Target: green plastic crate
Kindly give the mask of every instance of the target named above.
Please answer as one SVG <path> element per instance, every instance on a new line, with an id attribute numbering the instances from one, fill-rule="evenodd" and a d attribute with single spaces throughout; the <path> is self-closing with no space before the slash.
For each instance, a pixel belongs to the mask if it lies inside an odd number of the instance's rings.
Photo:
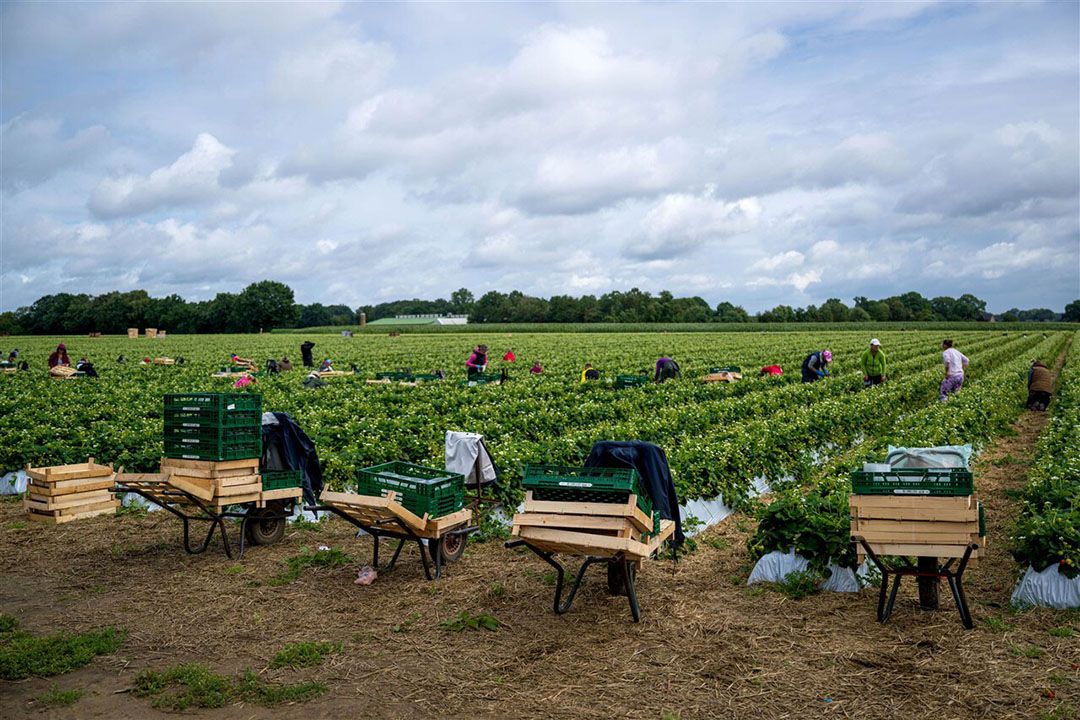
<path id="1" fill-rule="evenodd" d="M 262 454 L 262 444 L 261 439 L 253 441 L 246 441 L 233 444 L 201 443 L 193 443 L 172 439 L 166 439 L 164 443 L 164 455 L 169 458 L 214 461 L 221 461 L 260 458 Z"/>
<path id="2" fill-rule="evenodd" d="M 615 389 L 622 389 L 634 387 L 640 387 L 646 385 L 649 381 L 648 375 L 617 375 L 614 381 L 614 385 Z"/>
<path id="3" fill-rule="evenodd" d="M 467 377 L 466 384 L 474 383 L 479 385 L 486 384 L 492 384 L 500 382 L 504 379 L 501 373 L 475 373 Z"/>
<path id="4" fill-rule="evenodd" d="M 222 414 L 234 411 L 262 412 L 262 395 L 250 393 L 187 393 L 185 394 L 164 394 L 164 410 L 169 411 L 204 411 Z"/>
<path id="5" fill-rule="evenodd" d="M 261 428 L 261 413 L 257 411 L 239 410 L 220 412 L 215 409 L 188 410 L 178 409 L 165 409 L 164 414 L 164 423 L 166 427 L 202 428 L 207 427 L 238 428 Z"/>
<path id="6" fill-rule="evenodd" d="M 435 469 L 400 461 L 392 462 L 356 470 L 357 492 L 362 495 L 381 496 L 390 491 L 396 492 L 401 504 L 408 510 L 421 517 L 425 515 L 435 518 L 450 514 L 459 510 L 464 506 L 464 475 L 441 469 Z"/>
<path id="7" fill-rule="evenodd" d="M 303 472 L 298 470 L 278 470 L 276 471 L 264 471 L 261 473 L 262 487 L 263 491 L 300 487 L 302 483 Z"/>
<path id="8" fill-rule="evenodd" d="M 443 378 L 435 374 L 417 374 L 412 378 L 416 381 L 422 381 L 426 382 L 431 381 L 439 381 Z"/>
<path id="9" fill-rule="evenodd" d="M 972 472 L 961 468 L 905 468 L 881 472 L 853 471 L 851 475 L 852 489 L 853 493 L 859 495 L 918 495 L 941 496 L 969 496 L 974 492 Z"/>
<path id="10" fill-rule="evenodd" d="M 197 445 L 228 445 L 253 442 L 261 440 L 261 426 L 247 427 L 223 427 L 219 425 L 206 425 L 193 427 L 181 425 L 165 425 L 164 430 L 164 437 L 166 441 L 175 441 L 186 444 Z"/>
<path id="11" fill-rule="evenodd" d="M 646 515 L 653 516 L 653 504 L 650 496 L 643 492 L 639 474 L 634 469 L 618 468 L 558 466 L 553 465 L 525 465 L 523 487 L 533 492 L 533 499 L 566 502 L 586 502 L 625 503 L 630 494 L 637 495 L 637 505 Z"/>
<path id="12" fill-rule="evenodd" d="M 376 379 L 380 380 L 403 381 L 410 381 L 414 378 L 412 373 L 400 371 L 393 371 L 391 372 L 380 372 L 376 374 Z"/>

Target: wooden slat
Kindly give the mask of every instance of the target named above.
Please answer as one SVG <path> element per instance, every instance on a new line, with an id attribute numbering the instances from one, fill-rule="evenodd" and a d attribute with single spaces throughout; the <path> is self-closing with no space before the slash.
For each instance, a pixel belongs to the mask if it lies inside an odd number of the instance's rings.
<path id="1" fill-rule="evenodd" d="M 76 515 L 68 515 L 58 516 L 44 515 L 31 512 L 25 516 L 32 521 L 48 524 L 60 524 L 80 519 L 109 514 L 115 514 L 115 508 L 86 512 Z"/>
<path id="2" fill-rule="evenodd" d="M 531 490 L 526 495 L 523 511 L 527 513 L 539 513 L 604 516 L 629 517 L 642 532 L 650 532 L 653 528 L 652 519 L 645 515 L 636 505 L 636 495 L 631 494 L 626 504 L 610 503 L 548 501 L 533 500 Z"/>
<path id="3" fill-rule="evenodd" d="M 111 500 L 113 496 L 108 490 L 101 490 L 91 492 L 68 495 L 52 498 L 29 492 L 26 499 L 30 507 L 41 510 L 50 510 L 83 506 Z"/>
<path id="4" fill-rule="evenodd" d="M 272 501 L 286 499 L 298 499 L 302 497 L 303 492 L 302 488 L 295 487 L 293 488 L 283 488 L 261 492 L 258 504 L 259 507 L 264 507 L 267 502 Z"/>
<path id="5" fill-rule="evenodd" d="M 861 529 L 854 534 L 864 537 L 873 547 L 878 543 L 897 544 L 950 545 L 954 544 L 965 545 L 971 542 L 979 542 L 977 531 L 973 532 L 928 532 L 921 529 L 914 529 L 906 531 L 869 531 Z"/>
<path id="6" fill-rule="evenodd" d="M 973 495 L 963 496 L 909 496 L 887 495 L 857 495 L 853 494 L 849 496 L 850 507 L 871 508 L 890 508 L 923 509 L 931 508 L 942 509 L 968 509 L 974 507 L 977 501 L 977 496 Z"/>
<path id="7" fill-rule="evenodd" d="M 539 527 L 520 527 L 519 537 L 528 541 L 539 541 L 576 549 L 575 554 L 598 555 L 609 556 L 621 551 L 630 558 L 642 558 L 648 555 L 648 547 L 644 544 L 628 538 L 620 538 L 588 533 L 570 531 Z"/>
<path id="8" fill-rule="evenodd" d="M 324 491 L 319 498 L 321 502 L 345 510 L 349 509 L 382 510 L 382 513 L 376 516 L 378 520 L 387 519 L 394 517 L 401 519 L 409 528 L 422 537 L 427 537 L 427 516 L 420 518 L 397 502 L 395 493 L 391 492 L 382 497 Z M 371 516 L 369 512 L 365 517 Z"/>
<path id="9" fill-rule="evenodd" d="M 561 528 L 567 529 L 620 531 L 633 529 L 629 518 L 624 517 L 579 515 L 528 512 L 515 514 L 512 521 L 514 525 Z"/>
<path id="10" fill-rule="evenodd" d="M 851 531 L 854 536 L 868 532 L 897 532 L 901 533 L 914 532 L 967 534 L 965 535 L 978 534 L 979 524 L 977 519 L 961 522 L 915 521 L 909 521 L 885 519 L 866 519 L 858 518 L 851 521 Z"/>
<path id="11" fill-rule="evenodd" d="M 940 545 L 893 543 L 870 543 L 871 547 L 877 555 L 914 556 L 924 556 L 944 558 L 957 558 L 962 557 L 966 549 L 966 545 Z M 980 549 L 973 551 L 972 556 L 977 558 L 983 547 L 980 542 Z"/>
<path id="12" fill-rule="evenodd" d="M 440 537 L 443 532 L 465 524 L 472 520 L 472 510 L 468 508 L 463 508 L 462 510 L 437 518 L 428 518 L 426 531 L 434 537 Z"/>
<path id="13" fill-rule="evenodd" d="M 114 481 L 111 477 L 106 479 L 91 478 L 52 484 L 30 481 L 27 486 L 29 492 L 49 497 L 60 497 L 72 494 L 89 492 L 114 487 Z M 67 483 L 77 483 L 72 486 Z"/>
<path id="14" fill-rule="evenodd" d="M 212 461 L 169 458 L 161 458 L 161 468 L 175 468 L 186 470 L 212 471 L 217 472 L 241 469 L 256 468 L 253 472 L 257 472 L 260 460 L 255 458 L 225 461 Z"/>
<path id="15" fill-rule="evenodd" d="M 99 465 L 91 459 L 86 463 L 80 463 L 68 465 L 31 468 L 28 464 L 25 471 L 30 478 L 50 483 L 89 478 L 107 477 L 113 475 L 113 469 L 111 465 Z"/>
<path id="16" fill-rule="evenodd" d="M 177 476 L 170 476 L 168 483 L 178 489 L 188 493 L 202 500 L 208 501 L 212 501 L 215 496 L 214 488 L 198 484 L 192 480 L 194 479 Z"/>
<path id="17" fill-rule="evenodd" d="M 114 499 L 110 498 L 105 500 L 101 500 L 91 503 L 59 508 L 49 508 L 43 503 L 36 502 L 29 500 L 24 500 L 24 507 L 31 513 L 59 516 L 79 515 L 83 513 L 92 512 L 99 510 L 111 508 L 115 509 L 118 504 Z"/>

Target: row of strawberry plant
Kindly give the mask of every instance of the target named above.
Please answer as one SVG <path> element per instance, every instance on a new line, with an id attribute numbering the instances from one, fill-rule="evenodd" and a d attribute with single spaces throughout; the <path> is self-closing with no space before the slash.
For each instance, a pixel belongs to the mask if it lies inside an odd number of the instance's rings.
<path id="1" fill-rule="evenodd" d="M 1051 406 L 1053 414 L 1039 440 L 1035 459 L 1028 476 L 1029 482 L 1022 496 L 1022 507 L 1011 538 L 1013 555 L 1018 562 L 1031 566 L 1040 572 L 1053 565 L 1057 565 L 1060 573 L 1071 579 L 1080 575 L 1080 363 L 1075 361 L 1063 367 L 1055 400 Z"/>

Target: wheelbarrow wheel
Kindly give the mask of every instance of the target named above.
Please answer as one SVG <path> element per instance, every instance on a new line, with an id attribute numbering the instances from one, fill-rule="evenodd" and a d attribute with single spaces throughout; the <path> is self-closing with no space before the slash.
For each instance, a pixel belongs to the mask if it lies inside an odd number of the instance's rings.
<path id="1" fill-rule="evenodd" d="M 438 549 L 441 554 L 443 562 L 454 562 L 460 559 L 463 555 L 467 540 L 466 534 L 450 534 L 442 536 L 438 542 Z"/>
<path id="2" fill-rule="evenodd" d="M 627 591 L 625 579 L 624 562 L 616 560 L 610 560 L 607 565 L 607 581 L 609 593 L 616 596 L 622 596 L 627 595 Z M 629 571 L 631 578 L 636 578 L 636 563 L 628 563 Z"/>
<path id="3" fill-rule="evenodd" d="M 247 539 L 250 544 L 264 546 L 274 544 L 283 538 L 286 527 L 286 521 L 282 516 L 281 508 L 268 507 L 261 509 L 253 509 L 248 512 L 248 520 L 246 525 Z"/>

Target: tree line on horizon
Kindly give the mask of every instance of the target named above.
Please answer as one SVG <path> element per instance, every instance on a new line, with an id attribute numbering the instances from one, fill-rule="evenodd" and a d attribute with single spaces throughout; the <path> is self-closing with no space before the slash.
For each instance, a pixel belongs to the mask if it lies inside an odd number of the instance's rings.
<path id="1" fill-rule="evenodd" d="M 409 299 L 351 308 L 343 304 L 297 304 L 292 289 L 284 283 L 266 280 L 251 284 L 238 293 L 219 293 L 212 300 L 188 302 L 177 294 L 153 299 L 144 289 L 95 295 L 62 293 L 43 296 L 31 305 L 0 314 L 0 334 L 50 334 L 93 332 L 121 335 L 128 328 L 156 327 L 172 333 L 248 333 L 275 329 L 357 325 L 361 313 L 370 321 L 402 315 L 468 315 L 470 323 L 767 323 L 904 321 L 979 321 L 991 319 L 984 301 L 970 294 L 927 298 L 915 291 L 876 300 L 857 295 L 850 306 L 835 297 L 818 306 L 796 307 L 782 305 L 754 314 L 726 300 L 713 307 L 701 297 L 676 298 L 667 290 L 654 295 L 636 288 L 599 295 L 537 297 L 514 291 L 507 293 L 490 291 L 477 298 L 466 288 L 457 289 L 446 299 Z M 1003 321 L 1055 321 L 1080 322 L 1080 299 L 1069 303 L 1062 314 L 1046 308 L 1022 310 L 1014 307 L 996 318 Z"/>

